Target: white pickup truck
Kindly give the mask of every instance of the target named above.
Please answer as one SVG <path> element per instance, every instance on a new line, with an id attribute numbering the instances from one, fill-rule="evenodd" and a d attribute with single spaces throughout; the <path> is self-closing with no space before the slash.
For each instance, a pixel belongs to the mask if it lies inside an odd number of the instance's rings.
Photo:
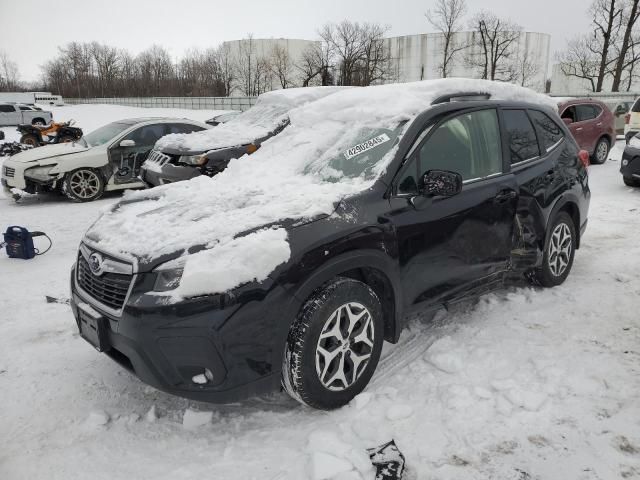
<path id="1" fill-rule="evenodd" d="M 0 126 L 7 126 L 23 124 L 42 125 L 46 125 L 52 121 L 52 115 L 50 111 L 37 110 L 30 106 L 13 103 L 0 103 Z"/>

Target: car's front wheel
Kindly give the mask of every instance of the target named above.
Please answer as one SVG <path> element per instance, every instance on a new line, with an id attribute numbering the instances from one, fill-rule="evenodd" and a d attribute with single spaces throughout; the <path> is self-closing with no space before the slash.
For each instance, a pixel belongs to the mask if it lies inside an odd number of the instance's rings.
<path id="1" fill-rule="evenodd" d="M 101 197 L 104 191 L 105 184 L 101 174 L 96 170 L 88 168 L 81 168 L 72 171 L 65 175 L 62 184 L 62 191 L 67 197 L 76 202 L 86 202 L 96 200 Z"/>
<path id="2" fill-rule="evenodd" d="M 546 240 L 542 266 L 536 269 L 532 272 L 531 279 L 537 284 L 547 287 L 553 287 L 561 284 L 565 281 L 571 270 L 574 258 L 577 239 L 575 228 L 572 218 L 565 212 L 563 211 L 558 213 L 552 222 L 548 231 Z"/>
<path id="3" fill-rule="evenodd" d="M 350 278 L 338 277 L 315 292 L 306 302 L 290 330 L 283 363 L 283 386 L 292 397 L 304 404 L 321 409 L 334 409 L 346 404 L 365 388 L 372 376 L 379 360 L 383 342 L 383 321 L 381 304 L 375 292 L 365 283 Z"/>
<path id="4" fill-rule="evenodd" d="M 640 181 L 630 177 L 623 177 L 623 181 L 625 185 L 632 187 L 639 187 L 640 185 Z"/>

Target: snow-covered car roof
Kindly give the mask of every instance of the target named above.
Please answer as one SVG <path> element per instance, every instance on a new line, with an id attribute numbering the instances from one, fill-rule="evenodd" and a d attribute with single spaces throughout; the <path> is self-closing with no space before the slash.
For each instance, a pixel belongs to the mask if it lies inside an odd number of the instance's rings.
<path id="1" fill-rule="evenodd" d="M 181 285 L 172 293 L 178 297 L 221 292 L 252 280 L 264 280 L 271 271 L 289 259 L 290 253 L 286 228 L 276 226 L 286 219 L 302 222 L 320 215 L 333 213 L 337 202 L 372 186 L 393 158 L 400 138 L 412 120 L 440 97 L 464 92 L 485 93 L 493 99 L 530 102 L 555 108 L 555 101 L 549 97 L 511 84 L 465 79 L 446 79 L 403 84 L 356 88 L 338 92 L 289 111 L 291 125 L 278 135 L 263 143 L 262 147 L 249 157 L 231 160 L 226 170 L 214 177 L 200 176 L 191 180 L 126 194 L 122 203 L 95 223 L 86 235 L 93 243 L 109 252 L 150 259 L 188 248 L 196 242 L 207 242 L 205 250 L 184 257 L 185 265 Z M 267 224 L 273 227 L 258 230 Z M 240 233 L 254 231 L 243 237 Z M 356 152 L 361 145 L 362 155 Z"/>
<path id="2" fill-rule="evenodd" d="M 181 151 L 200 152 L 248 144 L 267 136 L 287 120 L 287 112 L 293 109 L 335 93 L 349 87 L 307 87 L 276 90 L 260 95 L 253 107 L 214 129 L 205 131 L 186 134 L 170 134 L 160 139 L 156 144 L 155 148 L 163 151 Z"/>

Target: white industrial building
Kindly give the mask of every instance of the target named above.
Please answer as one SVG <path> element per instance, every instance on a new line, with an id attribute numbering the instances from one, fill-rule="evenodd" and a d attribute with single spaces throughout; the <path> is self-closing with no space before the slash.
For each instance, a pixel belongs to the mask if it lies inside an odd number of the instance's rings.
<path id="1" fill-rule="evenodd" d="M 406 82 L 440 78 L 440 69 L 444 38 L 442 34 L 431 33 L 385 38 L 385 45 L 391 57 L 393 71 L 388 82 Z M 271 58 L 276 47 L 285 49 L 291 63 L 291 75 L 293 85 L 300 86 L 302 82 L 300 71 L 296 67 L 306 50 L 318 45 L 319 41 L 277 38 L 278 39 L 246 39 L 224 42 L 222 47 L 227 49 L 232 57 L 246 56 L 249 50 L 254 60 Z M 525 57 L 534 65 L 535 73 L 527 76 L 524 85 L 539 91 L 544 91 L 549 69 L 550 35 L 542 33 L 523 32 L 518 43 L 514 47 L 509 61 L 516 62 Z M 469 47 L 458 53 L 452 64 L 449 77 L 479 78 L 480 74 L 478 70 L 468 65 L 467 57 L 479 52 L 476 47 Z M 460 32 L 455 35 L 454 43 L 458 45 L 473 45 L 473 32 Z M 267 86 L 264 91 L 281 88 L 276 76 L 272 74 L 266 77 Z M 234 87 L 235 94 L 240 94 L 242 89 L 239 84 Z"/>
<path id="2" fill-rule="evenodd" d="M 441 74 L 440 70 L 444 41 L 444 36 L 439 33 L 431 33 L 387 38 L 385 42 L 390 53 L 394 68 L 392 81 L 403 82 L 440 78 Z M 535 66 L 533 75 L 528 75 L 524 85 L 539 91 L 544 91 L 548 74 L 551 36 L 547 34 L 532 32 L 523 32 L 518 43 L 514 48 L 510 61 L 517 62 L 526 57 L 530 63 Z M 477 53 L 471 46 L 456 54 L 448 77 L 457 77 L 476 78 L 480 76 L 478 70 L 468 65 L 466 58 L 470 55 Z M 473 45 L 473 32 L 459 32 L 454 35 L 454 45 Z"/>

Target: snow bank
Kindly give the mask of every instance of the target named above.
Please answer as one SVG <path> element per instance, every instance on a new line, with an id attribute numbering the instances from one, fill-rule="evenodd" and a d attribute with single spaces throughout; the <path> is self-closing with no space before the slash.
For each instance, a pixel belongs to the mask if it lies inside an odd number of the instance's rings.
<path id="1" fill-rule="evenodd" d="M 332 162 L 339 157 L 344 168 L 349 168 L 362 159 L 362 155 L 347 161 L 352 163 L 345 167 L 344 152 L 361 143 L 360 133 L 382 129 L 397 129 L 399 122 L 410 120 L 429 107 L 437 97 L 466 91 L 489 93 L 495 99 L 520 100 L 553 105 L 553 99 L 511 84 L 458 78 L 342 90 L 288 112 L 292 124 L 281 133 L 264 143 L 257 153 L 232 160 L 226 170 L 213 178 L 203 176 L 147 191 L 129 192 L 122 203 L 110 212 L 105 213 L 86 234 L 104 250 L 144 258 L 156 258 L 160 255 L 174 253 L 192 245 L 204 242 L 211 252 L 186 256 L 181 293 L 218 293 L 255 278 L 265 278 L 267 270 L 289 260 L 286 237 L 282 235 L 276 240 L 274 232 L 261 234 L 271 236 L 264 248 L 246 248 L 255 245 L 253 240 L 239 240 L 235 238 L 239 234 L 287 219 L 303 220 L 334 212 L 336 205 L 343 198 L 369 188 L 394 157 L 393 142 L 385 142 L 385 148 L 392 148 L 374 166 L 358 176 L 349 176 L 336 168 Z M 211 279 L 205 292 L 202 285 L 208 274 L 236 268 L 223 279 Z M 304 90 L 296 92 L 296 101 L 306 94 Z M 282 93 L 276 92 L 265 96 L 268 100 Z M 267 261 L 265 255 L 275 255 Z M 225 126 L 217 127 L 211 133 Z"/>
<path id="2" fill-rule="evenodd" d="M 266 136 L 273 131 L 287 119 L 287 112 L 294 108 L 319 99 L 343 89 L 347 87 L 313 87 L 309 88 L 298 88 L 278 90 L 262 94 L 252 108 L 229 121 L 213 129 L 189 134 L 170 134 L 160 139 L 156 144 L 156 148 L 160 150 L 167 149 L 187 150 L 197 152 L 248 144 L 258 139 Z"/>

